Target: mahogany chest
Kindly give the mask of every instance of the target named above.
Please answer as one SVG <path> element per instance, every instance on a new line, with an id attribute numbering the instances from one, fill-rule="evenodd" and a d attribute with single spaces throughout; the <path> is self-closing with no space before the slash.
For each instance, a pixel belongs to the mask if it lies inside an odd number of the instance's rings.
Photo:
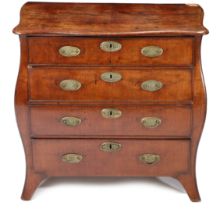
<path id="1" fill-rule="evenodd" d="M 17 121 L 24 147 L 27 167 L 25 184 L 23 190 L 22 199 L 29 200 L 37 187 L 46 177 L 59 176 L 171 176 L 179 180 L 183 185 L 192 201 L 200 201 L 200 196 L 197 187 L 195 169 L 197 147 L 199 142 L 205 120 L 206 108 L 206 94 L 200 59 L 200 48 L 202 35 L 209 33 L 203 25 L 203 9 L 197 5 L 124 4 L 70 3 L 37 3 L 29 2 L 22 7 L 19 25 L 14 29 L 14 33 L 19 34 L 21 47 L 21 60 L 15 95 L 15 106 Z"/>

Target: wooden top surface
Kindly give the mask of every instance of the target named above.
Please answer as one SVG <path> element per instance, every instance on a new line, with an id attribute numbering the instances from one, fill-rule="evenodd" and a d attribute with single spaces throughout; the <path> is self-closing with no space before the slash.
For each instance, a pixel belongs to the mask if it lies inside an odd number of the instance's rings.
<path id="1" fill-rule="evenodd" d="M 20 34 L 35 35 L 45 34 L 46 35 L 54 34 L 59 35 L 88 36 L 110 36 L 118 36 L 116 35 L 124 36 L 171 35 L 189 35 L 204 34 L 208 33 L 207 29 L 203 26 L 203 11 L 199 5 L 174 4 L 116 4 L 110 3 L 106 4 L 102 3 L 48 3 L 28 2 L 21 8 L 21 16 L 19 25 L 14 29 L 14 33 Z"/>

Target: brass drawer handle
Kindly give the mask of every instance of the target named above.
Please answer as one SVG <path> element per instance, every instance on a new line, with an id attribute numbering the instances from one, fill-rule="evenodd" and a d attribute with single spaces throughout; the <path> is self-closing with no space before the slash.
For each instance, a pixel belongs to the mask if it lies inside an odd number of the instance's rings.
<path id="1" fill-rule="evenodd" d="M 120 110 L 112 108 L 105 108 L 101 110 L 101 113 L 104 118 L 113 119 L 121 117 L 122 113 Z"/>
<path id="2" fill-rule="evenodd" d="M 79 154 L 69 153 L 70 154 L 66 154 L 62 156 L 62 161 L 64 162 L 73 164 L 81 162 L 83 158 L 83 156 Z"/>
<path id="3" fill-rule="evenodd" d="M 143 47 L 141 50 L 142 55 L 147 56 L 145 57 L 149 57 L 151 58 L 161 56 L 163 53 L 163 49 L 161 47 L 157 46 L 145 46 L 147 47 Z"/>
<path id="4" fill-rule="evenodd" d="M 153 80 L 147 80 L 149 81 L 145 81 L 141 84 L 141 88 L 144 90 L 152 92 L 159 90 L 163 87 L 163 83 L 159 81 Z"/>
<path id="5" fill-rule="evenodd" d="M 159 126 L 162 122 L 162 120 L 160 118 L 156 117 L 145 117 L 141 119 L 141 124 L 146 128 L 155 128 Z"/>
<path id="6" fill-rule="evenodd" d="M 74 127 L 81 124 L 81 119 L 76 117 L 65 117 L 61 118 L 61 121 L 64 125 Z"/>
<path id="7" fill-rule="evenodd" d="M 139 160 L 143 163 L 147 164 L 151 165 L 149 164 L 154 164 L 160 161 L 160 155 L 156 154 L 143 154 L 139 156 Z"/>
<path id="8" fill-rule="evenodd" d="M 66 91 L 75 91 L 80 89 L 81 87 L 81 83 L 79 81 L 75 80 L 62 80 L 59 85 L 61 89 L 65 90 Z"/>
<path id="9" fill-rule="evenodd" d="M 80 48 L 73 46 L 64 46 L 59 49 L 59 54 L 65 57 L 72 57 L 77 56 L 79 55 L 81 51 Z"/>
<path id="10" fill-rule="evenodd" d="M 105 41 L 101 43 L 100 46 L 101 49 L 106 52 L 114 52 L 119 51 L 122 47 L 122 46 L 119 42 L 111 41 Z"/>
<path id="11" fill-rule="evenodd" d="M 106 82 L 112 83 L 120 81 L 122 78 L 121 74 L 120 73 L 112 72 L 106 72 L 101 74 L 101 79 Z"/>
<path id="12" fill-rule="evenodd" d="M 100 150 L 106 152 L 116 152 L 120 150 L 122 146 L 121 144 L 113 142 L 105 142 L 100 145 Z"/>

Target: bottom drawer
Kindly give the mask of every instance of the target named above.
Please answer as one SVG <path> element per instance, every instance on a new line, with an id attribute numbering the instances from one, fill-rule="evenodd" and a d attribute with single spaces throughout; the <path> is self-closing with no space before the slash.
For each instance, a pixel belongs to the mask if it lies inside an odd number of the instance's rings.
<path id="1" fill-rule="evenodd" d="M 190 141 L 186 140 L 122 140 L 118 141 L 92 140 L 33 140 L 33 155 L 34 167 L 36 171 L 45 173 L 49 176 L 173 176 L 181 172 L 187 171 L 188 167 L 190 153 L 189 152 Z"/>

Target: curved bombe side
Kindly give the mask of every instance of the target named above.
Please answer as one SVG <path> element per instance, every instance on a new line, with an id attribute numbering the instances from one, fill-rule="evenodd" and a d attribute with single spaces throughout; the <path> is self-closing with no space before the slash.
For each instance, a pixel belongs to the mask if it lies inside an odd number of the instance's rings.
<path id="1" fill-rule="evenodd" d="M 20 36 L 21 55 L 20 62 L 20 67 L 18 76 L 17 81 L 15 95 L 15 110 L 17 122 L 18 127 L 23 144 L 26 160 L 26 177 L 22 195 L 21 197 L 23 200 L 27 200 L 31 199 L 33 193 L 38 186 L 45 177 L 45 175 L 36 173 L 33 169 L 32 152 L 32 143 L 29 132 L 29 120 L 28 97 L 28 71 L 27 67 L 28 61 L 28 51 L 27 40 L 25 36 Z"/>
<path id="2" fill-rule="evenodd" d="M 193 117 L 192 115 L 193 120 L 192 127 L 191 148 L 190 163 L 190 167 L 188 173 L 179 175 L 178 174 L 177 179 L 181 182 L 189 196 L 192 201 L 200 201 L 200 197 L 197 185 L 196 172 L 196 158 L 197 150 L 204 125 L 206 116 L 207 101 L 205 84 L 202 70 L 201 61 L 201 42 L 202 38 L 200 35 L 199 37 L 195 37 L 194 54 L 194 60 L 193 81 L 192 85 L 193 89 Z"/>

